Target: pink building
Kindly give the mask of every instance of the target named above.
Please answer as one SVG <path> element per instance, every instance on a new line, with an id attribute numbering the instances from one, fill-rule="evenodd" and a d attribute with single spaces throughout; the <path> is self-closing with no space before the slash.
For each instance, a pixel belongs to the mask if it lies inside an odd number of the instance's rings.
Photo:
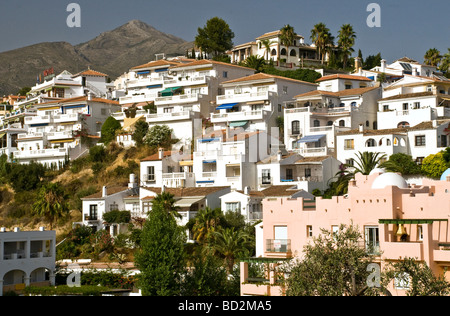
<path id="1" fill-rule="evenodd" d="M 374 172 L 368 176 L 358 174 L 349 184 L 348 194 L 344 196 L 336 196 L 331 199 L 317 198 L 315 202 L 311 200 L 282 198 L 264 199 L 263 204 L 263 222 L 262 237 L 265 247 L 264 258 L 254 258 L 241 262 L 241 295 L 283 295 L 283 288 L 277 284 L 273 268 L 285 258 L 302 257 L 303 247 L 320 234 L 322 228 L 334 232 L 341 224 L 356 225 L 361 231 L 365 241 L 360 245 L 376 255 L 381 267 L 388 262 L 396 261 L 406 257 L 412 257 L 425 262 L 438 275 L 445 274 L 445 268 L 450 266 L 450 229 L 448 222 L 450 215 L 450 176 L 440 181 L 424 179 L 421 185 L 408 185 L 401 175 L 393 173 Z M 272 267 L 266 277 L 255 284 L 248 274 L 248 262 L 263 262 Z M 390 289 L 391 295 L 403 295 L 405 290 L 393 285 Z M 406 230 L 407 237 L 402 240 L 397 234 L 399 228 Z M 448 271 L 446 277 L 450 280 L 450 275 Z"/>

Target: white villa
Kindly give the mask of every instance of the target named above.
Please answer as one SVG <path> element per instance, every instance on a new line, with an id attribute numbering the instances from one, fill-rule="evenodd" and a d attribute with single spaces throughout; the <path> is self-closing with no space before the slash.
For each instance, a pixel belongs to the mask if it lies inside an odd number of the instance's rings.
<path id="1" fill-rule="evenodd" d="M 21 163 L 28 163 L 32 161 L 38 162 L 49 166 L 54 165 L 59 167 L 68 159 L 75 159 L 81 155 L 88 148 L 81 143 L 82 136 L 90 137 L 94 137 L 94 141 L 98 141 L 102 125 L 105 120 L 120 107 L 118 102 L 110 100 L 93 97 L 90 95 L 38 104 L 34 106 L 35 112 L 24 117 L 24 131 L 18 135 L 15 143 L 16 147 L 9 149 L 12 151 L 14 160 Z"/>
<path id="2" fill-rule="evenodd" d="M 214 130 L 221 130 L 230 127 L 241 127 L 247 131 L 263 130 L 271 134 L 271 127 L 277 127 L 277 117 L 283 117 L 283 104 L 299 93 L 306 93 L 317 89 L 317 84 L 261 73 L 232 80 L 227 81 L 221 84 L 223 91 L 222 95 L 217 96 L 216 109 L 215 113 L 211 114 L 211 122 L 214 126 Z"/>
<path id="3" fill-rule="evenodd" d="M 56 231 L 47 231 L 42 227 L 37 231 L 21 231 L 18 227 L 11 231 L 7 231 L 3 226 L 0 230 L 0 297 L 6 292 L 22 290 L 27 286 L 33 285 L 37 286 L 50 285 L 55 285 L 56 247 Z"/>

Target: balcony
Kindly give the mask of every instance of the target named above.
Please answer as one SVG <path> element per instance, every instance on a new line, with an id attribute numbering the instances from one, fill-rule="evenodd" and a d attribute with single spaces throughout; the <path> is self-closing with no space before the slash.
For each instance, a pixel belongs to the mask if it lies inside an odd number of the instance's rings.
<path id="1" fill-rule="evenodd" d="M 168 80 L 164 80 L 164 87 L 166 88 L 179 87 L 183 87 L 187 86 L 196 85 L 206 84 L 207 82 L 207 77 L 205 76 L 197 76 L 195 77 L 179 77 L 176 79 Z"/>
<path id="2" fill-rule="evenodd" d="M 80 114 L 76 113 L 72 113 L 70 114 L 63 114 L 55 115 L 53 118 L 54 123 L 60 123 L 73 122 L 77 122 L 80 118 Z"/>
<path id="3" fill-rule="evenodd" d="M 73 137 L 73 132 L 71 131 L 64 131 L 62 132 L 53 132 L 47 133 L 47 139 L 50 140 L 55 140 L 68 139 L 72 139 Z"/>
<path id="4" fill-rule="evenodd" d="M 141 78 L 127 81 L 127 88 L 130 89 L 144 88 L 148 86 L 151 86 L 161 84 L 162 86 L 163 82 L 163 78 L 159 78 L 145 77 L 146 78 Z"/>
<path id="5" fill-rule="evenodd" d="M 277 94 L 273 92 L 264 91 L 266 92 L 248 93 L 234 94 L 230 94 L 217 96 L 217 104 L 220 105 L 220 104 L 233 103 L 251 102 L 258 101 L 266 101 L 270 99 L 270 97 L 274 96 Z"/>
<path id="6" fill-rule="evenodd" d="M 163 113 L 155 114 L 146 114 L 145 116 L 146 120 L 148 123 L 161 122 L 171 121 L 180 120 L 187 120 L 191 118 L 191 111 L 184 111 L 182 112 Z"/>
<path id="7" fill-rule="evenodd" d="M 295 149 L 293 150 L 303 156 L 308 157 L 326 156 L 328 153 L 328 148 L 326 147 L 318 147 L 314 148 L 301 148 Z"/>
<path id="8" fill-rule="evenodd" d="M 55 158 L 57 157 L 62 158 L 66 156 L 67 152 L 68 151 L 64 148 L 61 148 L 57 149 L 45 149 L 41 150 L 23 151 L 17 151 L 13 152 L 14 157 L 17 159 L 31 159 L 48 157 L 51 158 Z"/>
<path id="9" fill-rule="evenodd" d="M 139 103 L 148 102 L 152 102 L 158 97 L 158 93 L 146 93 L 144 94 L 139 94 L 122 97 L 119 98 L 119 102 L 120 104 Z"/>
<path id="10" fill-rule="evenodd" d="M 283 254 L 287 255 L 291 253 L 291 240 L 289 239 L 267 239 L 266 242 L 266 253 L 270 253 Z"/>
<path id="11" fill-rule="evenodd" d="M 25 120 L 25 124 L 31 125 L 40 124 L 50 124 L 52 121 L 52 117 L 49 115 L 45 115 L 43 116 L 34 116 L 26 117 Z"/>
<path id="12" fill-rule="evenodd" d="M 262 110 L 258 110 L 256 111 L 251 111 L 233 112 L 225 113 L 211 114 L 211 122 L 214 123 L 222 123 L 232 121 L 241 121 L 246 120 L 244 121 L 255 120 L 263 120 L 264 118 L 264 111 Z"/>
<path id="13" fill-rule="evenodd" d="M 185 94 L 181 95 L 177 95 L 164 97 L 157 97 L 155 100 L 155 105 L 160 105 L 173 104 L 178 103 L 176 104 L 185 103 L 191 103 L 198 102 L 201 97 L 201 95 L 197 94 Z"/>
<path id="14" fill-rule="evenodd" d="M 18 140 L 22 140 L 36 138 L 36 139 L 41 138 L 43 138 L 44 134 L 42 133 L 21 133 L 23 134 L 18 134 Z"/>

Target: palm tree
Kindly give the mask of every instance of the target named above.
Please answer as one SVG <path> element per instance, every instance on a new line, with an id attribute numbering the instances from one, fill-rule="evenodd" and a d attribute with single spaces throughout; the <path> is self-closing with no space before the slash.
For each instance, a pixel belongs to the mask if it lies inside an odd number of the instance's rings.
<path id="1" fill-rule="evenodd" d="M 262 72 L 264 68 L 265 64 L 265 61 L 263 57 L 258 57 L 254 55 L 252 55 L 245 59 L 242 64 L 246 67 L 248 67 L 256 70 L 256 73 Z"/>
<path id="2" fill-rule="evenodd" d="M 249 250 L 254 245 L 252 238 L 245 231 L 241 230 L 236 230 L 233 228 L 226 228 L 222 230 L 213 233 L 214 238 L 214 242 L 212 245 L 212 249 L 224 257 L 226 264 L 228 274 L 232 274 L 233 270 L 233 266 L 236 258 L 244 255 L 248 255 Z"/>
<path id="3" fill-rule="evenodd" d="M 437 66 L 441 60 L 442 56 L 437 48 L 430 48 L 426 53 L 424 57 L 424 61 L 426 65 Z"/>
<path id="4" fill-rule="evenodd" d="M 153 201 L 153 207 L 157 204 L 161 205 L 161 206 L 167 213 L 173 215 L 175 219 L 176 218 L 180 218 L 181 220 L 182 216 L 178 213 L 179 207 L 175 207 L 176 200 L 174 199 L 174 195 L 167 192 L 162 192 L 162 193 L 156 196 Z"/>
<path id="5" fill-rule="evenodd" d="M 443 72 L 444 72 L 448 73 L 450 69 L 450 48 L 448 48 L 448 52 L 445 54 L 443 56 L 441 60 L 440 70 Z"/>
<path id="6" fill-rule="evenodd" d="M 338 38 L 338 45 L 341 50 L 343 64 L 343 68 L 346 68 L 349 56 L 354 52 L 353 46 L 355 42 L 356 34 L 353 29 L 353 27 L 349 24 L 343 24 L 339 32 Z"/>
<path id="7" fill-rule="evenodd" d="M 32 211 L 34 215 L 41 217 L 48 221 L 50 225 L 50 230 L 54 229 L 53 228 L 53 223 L 57 221 L 58 219 L 63 217 L 69 213 L 68 197 L 63 188 L 57 183 L 47 183 L 40 188 L 36 201 L 32 207 Z"/>
<path id="8" fill-rule="evenodd" d="M 286 58 L 286 62 L 287 62 L 289 54 L 289 47 L 293 45 L 295 39 L 296 33 L 294 32 L 294 28 L 288 24 L 281 28 L 280 31 L 280 40 L 282 45 L 286 46 L 287 53 Z"/>
<path id="9" fill-rule="evenodd" d="M 207 207 L 204 209 L 200 210 L 194 220 L 194 223 L 192 227 L 193 236 L 194 240 L 198 241 L 198 242 L 202 243 L 210 239 L 211 234 L 213 233 L 221 222 L 222 214 L 220 209 L 212 209 Z"/>
<path id="10" fill-rule="evenodd" d="M 386 155 L 378 152 L 358 152 L 356 155 L 358 160 L 354 160 L 355 164 L 342 164 L 339 171 L 336 174 L 329 182 L 329 185 L 332 190 L 333 195 L 337 195 L 346 194 L 348 190 L 348 184 L 350 180 L 354 178 L 357 173 L 361 173 L 364 175 L 369 175 L 371 171 L 380 165 L 382 161 L 386 158 Z M 334 182 L 331 180 L 336 180 Z"/>
<path id="11" fill-rule="evenodd" d="M 265 60 L 269 61 L 270 46 L 275 42 L 268 40 L 270 39 L 265 39 L 261 40 L 261 43 L 265 50 Z"/>
<path id="12" fill-rule="evenodd" d="M 321 57 L 321 61 L 322 65 L 324 63 L 324 59 L 327 47 L 334 45 L 334 38 L 331 34 L 329 30 L 324 23 L 317 23 L 311 31 L 311 35 L 310 37 L 316 46 L 318 50 L 319 56 Z"/>

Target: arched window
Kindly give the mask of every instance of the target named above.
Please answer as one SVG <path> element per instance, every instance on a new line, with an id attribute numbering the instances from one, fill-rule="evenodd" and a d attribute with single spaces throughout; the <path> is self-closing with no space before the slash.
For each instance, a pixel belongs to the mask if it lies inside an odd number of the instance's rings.
<path id="1" fill-rule="evenodd" d="M 366 142 L 366 147 L 376 147 L 376 143 L 374 139 L 368 139 Z"/>
<path id="2" fill-rule="evenodd" d="M 296 57 L 294 56 L 298 55 L 296 53 L 296 51 L 297 50 L 293 49 L 290 51 L 290 56 Z"/>
<path id="3" fill-rule="evenodd" d="M 284 56 L 287 55 L 287 52 L 285 48 L 282 48 L 280 54 L 280 55 Z"/>
<path id="4" fill-rule="evenodd" d="M 328 121 L 327 124 L 327 126 L 332 126 L 333 125 L 333 121 Z"/>
<path id="5" fill-rule="evenodd" d="M 341 127 L 345 127 L 345 120 L 340 120 L 339 123 L 340 128 Z"/>
<path id="6" fill-rule="evenodd" d="M 314 120 L 313 125 L 315 127 L 320 127 L 320 121 L 318 120 Z"/>
<path id="7" fill-rule="evenodd" d="M 407 122 L 405 121 L 401 121 L 403 122 L 398 123 L 397 128 L 405 128 L 410 126 L 411 125 Z"/>
<path id="8" fill-rule="evenodd" d="M 292 129 L 292 135 L 296 135 L 300 134 L 300 126 L 299 121 L 292 121 L 291 125 Z"/>
<path id="9" fill-rule="evenodd" d="M 276 56 L 277 54 L 277 53 L 276 49 L 272 49 L 271 54 L 272 56 Z"/>

